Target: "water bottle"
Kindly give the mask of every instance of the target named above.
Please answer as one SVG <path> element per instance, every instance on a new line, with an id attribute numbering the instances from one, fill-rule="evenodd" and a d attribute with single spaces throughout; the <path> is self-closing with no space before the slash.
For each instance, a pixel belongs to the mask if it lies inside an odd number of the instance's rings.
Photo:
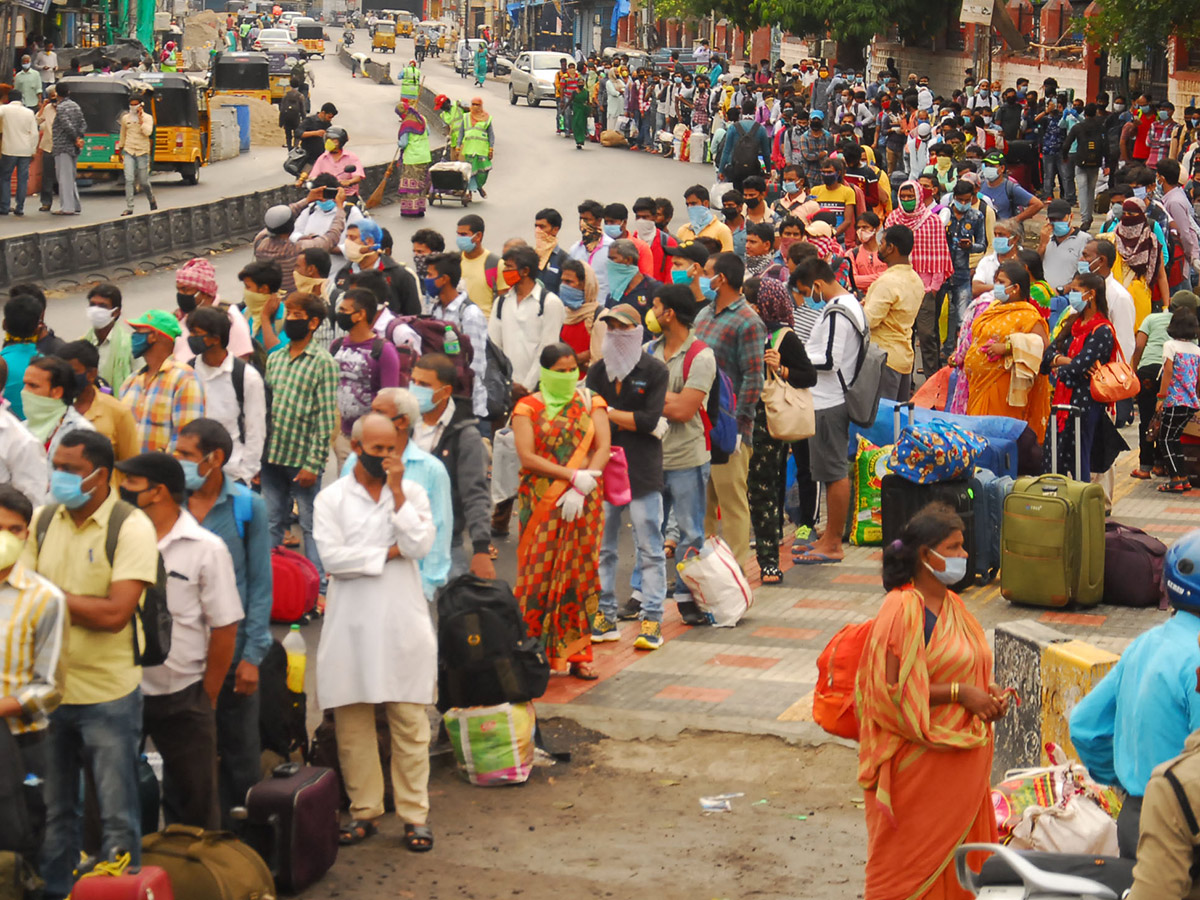
<path id="1" fill-rule="evenodd" d="M 447 325 L 445 329 L 444 346 L 444 353 L 448 355 L 456 355 L 460 353 L 461 349 L 459 341 L 452 326 Z"/>
<path id="2" fill-rule="evenodd" d="M 286 681 L 288 689 L 295 693 L 303 693 L 305 684 L 306 656 L 306 644 L 298 624 L 293 624 L 282 643 L 287 659 L 287 670 Z"/>

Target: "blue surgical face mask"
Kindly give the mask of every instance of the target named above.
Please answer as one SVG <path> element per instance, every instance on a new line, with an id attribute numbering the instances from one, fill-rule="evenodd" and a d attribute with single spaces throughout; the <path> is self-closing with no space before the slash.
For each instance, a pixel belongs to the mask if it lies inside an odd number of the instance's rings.
<path id="1" fill-rule="evenodd" d="M 999 170 L 995 167 L 985 165 L 982 168 L 982 174 L 985 180 L 989 182 L 996 180 L 999 176 Z"/>
<path id="2" fill-rule="evenodd" d="M 1161 121 L 1167 121 L 1170 116 L 1170 112 L 1167 110 L 1159 110 L 1158 115 L 1158 119 Z"/>
<path id="3" fill-rule="evenodd" d="M 334 210 L 335 204 L 335 200 L 329 199 L 331 200 L 323 200 L 317 201 L 316 205 L 324 212 L 330 212 Z"/>
<path id="4" fill-rule="evenodd" d="M 604 224 L 602 227 L 603 233 L 610 238 L 614 240 L 623 237 L 624 231 L 620 225 L 612 224 Z"/>
<path id="5" fill-rule="evenodd" d="M 134 358 L 138 358 L 145 354 L 149 346 L 149 336 L 144 332 L 134 331 L 131 337 L 131 353 Z"/>
<path id="6" fill-rule="evenodd" d="M 1052 229 L 1054 237 L 1064 237 L 1069 233 L 1070 227 L 1069 221 L 1064 220 L 1052 222 Z"/>
<path id="7" fill-rule="evenodd" d="M 50 483 L 50 493 L 54 500 L 69 509 L 75 509 L 87 504 L 92 496 L 92 491 L 84 491 L 82 487 L 83 477 L 77 474 L 57 470 L 51 472 Z"/>
<path id="8" fill-rule="evenodd" d="M 471 252 L 475 247 L 475 243 L 473 237 L 470 235 L 456 235 L 456 247 L 462 252 Z"/>
<path id="9" fill-rule="evenodd" d="M 1076 312 L 1081 312 L 1087 307 L 1081 291 L 1070 291 L 1068 294 L 1068 301 L 1072 309 Z"/>
<path id="10" fill-rule="evenodd" d="M 1007 254 L 1011 249 L 1011 238 L 998 235 L 993 238 L 993 248 L 996 254 L 1000 256 Z"/>
<path id="11" fill-rule="evenodd" d="M 436 404 L 434 397 L 434 390 L 426 385 L 410 384 L 408 388 L 409 391 L 417 401 L 419 409 L 421 413 L 427 413 L 431 411 L 435 408 Z"/>
<path id="12" fill-rule="evenodd" d="M 818 300 L 810 294 L 810 295 L 804 297 L 803 302 L 805 307 L 812 310 L 820 310 L 823 306 L 822 302 Z"/>
<path id="13" fill-rule="evenodd" d="M 208 476 L 200 473 L 197 462 L 188 460 L 178 460 L 185 476 L 185 486 L 190 491 L 195 491 L 202 487 Z"/>
<path id="14" fill-rule="evenodd" d="M 424 291 L 429 297 L 435 297 L 439 295 L 440 291 L 436 284 L 437 277 L 428 276 L 422 279 Z"/>
<path id="15" fill-rule="evenodd" d="M 1077 272 L 1080 274 L 1091 274 L 1091 262 L 1081 259 L 1077 261 Z"/>
<path id="16" fill-rule="evenodd" d="M 798 183 L 794 181 L 783 181 L 782 187 L 785 192 L 791 194 L 797 193 L 799 189 Z"/>
<path id="17" fill-rule="evenodd" d="M 694 232 L 698 234 L 713 220 L 714 216 L 712 210 L 705 206 L 701 205 L 687 206 L 688 217 Z"/>
<path id="18" fill-rule="evenodd" d="M 964 557 L 944 557 L 931 550 L 932 555 L 943 561 L 944 569 L 940 571 L 925 563 L 926 567 L 940 583 L 948 586 L 955 584 L 964 579 L 966 575 L 968 558 Z"/>
<path id="19" fill-rule="evenodd" d="M 960 212 L 968 212 L 971 208 L 971 203 L 955 200 L 953 203 L 955 208 Z"/>
<path id="20" fill-rule="evenodd" d="M 691 285 L 693 279 L 690 273 L 684 269 L 673 269 L 671 272 L 671 280 L 673 284 Z"/>
<path id="21" fill-rule="evenodd" d="M 1143 186 L 1138 186 L 1133 188 L 1133 194 L 1135 198 L 1140 199 L 1145 199 L 1147 192 L 1147 188 Z"/>
<path id="22" fill-rule="evenodd" d="M 997 282 L 993 286 L 993 294 L 996 301 L 1003 302 L 1007 299 L 1007 285 Z"/>
<path id="23" fill-rule="evenodd" d="M 582 289 L 563 284 L 559 288 L 558 294 L 564 305 L 571 309 L 579 309 L 582 305 L 584 301 L 584 294 Z"/>
<path id="24" fill-rule="evenodd" d="M 717 295 L 716 290 L 711 287 L 711 279 L 707 276 L 702 276 L 699 281 L 699 285 L 702 296 L 707 300 L 711 301 L 715 299 Z"/>

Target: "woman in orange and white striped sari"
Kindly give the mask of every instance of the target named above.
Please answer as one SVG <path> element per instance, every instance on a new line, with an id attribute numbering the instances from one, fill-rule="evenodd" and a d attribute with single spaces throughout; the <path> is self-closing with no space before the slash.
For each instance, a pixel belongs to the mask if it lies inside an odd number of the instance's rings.
<path id="1" fill-rule="evenodd" d="M 957 883 L 952 862 L 955 849 L 964 842 L 996 842 L 997 830 L 988 788 L 994 747 L 991 722 L 1007 713 L 1007 695 L 991 682 L 992 658 L 983 629 L 958 596 L 946 587 L 965 576 L 964 524 L 949 507 L 931 504 L 906 524 L 899 539 L 884 549 L 883 580 L 888 593 L 874 622 L 860 666 L 856 688 L 856 705 L 860 728 L 859 781 L 865 792 L 868 844 L 864 900 L 945 900 L 971 897 Z"/>

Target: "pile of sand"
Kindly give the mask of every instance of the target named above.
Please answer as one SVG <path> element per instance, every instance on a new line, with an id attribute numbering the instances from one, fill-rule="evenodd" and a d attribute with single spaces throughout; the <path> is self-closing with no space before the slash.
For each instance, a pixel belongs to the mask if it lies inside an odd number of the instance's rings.
<path id="1" fill-rule="evenodd" d="M 225 18 L 210 10 L 206 10 L 187 17 L 184 21 L 183 44 L 185 48 L 202 48 L 206 51 L 212 48 L 222 49 L 226 46 L 223 36 L 225 29 Z M 206 52 L 196 55 L 207 65 L 208 55 Z"/>
<path id="2" fill-rule="evenodd" d="M 281 147 L 285 143 L 282 129 L 278 126 L 279 114 L 278 107 L 269 102 L 247 98 L 217 99 L 217 105 L 222 106 L 246 105 L 250 111 L 251 146 Z"/>

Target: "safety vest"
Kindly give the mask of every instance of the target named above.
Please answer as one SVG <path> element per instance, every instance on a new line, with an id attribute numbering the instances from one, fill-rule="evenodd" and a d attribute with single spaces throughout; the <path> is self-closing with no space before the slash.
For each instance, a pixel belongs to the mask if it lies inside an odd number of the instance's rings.
<path id="1" fill-rule="evenodd" d="M 419 68 L 412 66 L 406 66 L 402 72 L 401 93 L 402 97 L 411 98 L 415 98 L 419 96 L 420 77 L 420 72 Z"/>
<path id="2" fill-rule="evenodd" d="M 491 148 L 488 138 L 488 132 L 491 122 L 490 116 L 481 122 L 472 124 L 469 117 L 465 120 L 465 129 L 462 149 L 464 156 L 486 156 Z"/>
<path id="3" fill-rule="evenodd" d="M 449 109 L 440 113 L 441 118 L 448 128 L 450 142 L 452 147 L 457 145 L 459 139 L 458 134 L 459 127 L 463 118 L 463 110 L 456 104 L 452 104 Z"/>

